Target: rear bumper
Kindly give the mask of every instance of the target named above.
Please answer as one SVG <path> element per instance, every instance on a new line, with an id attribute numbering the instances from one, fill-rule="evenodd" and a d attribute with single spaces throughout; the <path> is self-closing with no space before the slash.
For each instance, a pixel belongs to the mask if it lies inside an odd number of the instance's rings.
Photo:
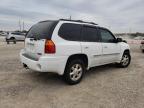
<path id="1" fill-rule="evenodd" d="M 21 63 L 26 65 L 29 69 L 40 72 L 51 72 L 56 73 L 60 75 L 63 75 L 67 59 L 67 57 L 63 56 L 44 56 L 40 57 L 37 61 L 35 60 L 30 59 L 24 56 L 23 54 L 25 53 L 23 49 L 22 51 L 21 49 L 20 56 Z"/>

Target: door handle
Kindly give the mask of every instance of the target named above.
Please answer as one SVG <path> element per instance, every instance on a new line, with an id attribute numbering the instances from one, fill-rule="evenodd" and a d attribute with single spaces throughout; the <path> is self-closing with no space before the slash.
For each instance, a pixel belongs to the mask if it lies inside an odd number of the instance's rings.
<path id="1" fill-rule="evenodd" d="M 85 49 L 88 49 L 90 47 L 85 47 Z"/>

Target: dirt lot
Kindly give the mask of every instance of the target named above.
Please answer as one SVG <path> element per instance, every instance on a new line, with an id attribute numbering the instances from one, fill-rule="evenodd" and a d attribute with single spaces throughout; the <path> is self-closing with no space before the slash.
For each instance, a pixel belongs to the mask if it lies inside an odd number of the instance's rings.
<path id="1" fill-rule="evenodd" d="M 42 73 L 34 72 L 29 70 L 25 70 L 20 63 L 19 58 L 19 52 L 21 48 L 23 48 L 24 44 L 22 42 L 15 45 L 13 44 L 8 45 L 1 40 L 0 43 L 0 108 L 143 108 L 144 106 L 144 55 L 139 49 L 139 45 L 131 45 L 132 51 L 132 63 L 128 68 L 124 69 L 119 68 L 112 66 L 114 65 L 109 65 L 98 67 L 87 72 L 83 80 L 80 84 L 73 86 L 69 86 L 64 83 L 59 76 L 54 74 Z"/>

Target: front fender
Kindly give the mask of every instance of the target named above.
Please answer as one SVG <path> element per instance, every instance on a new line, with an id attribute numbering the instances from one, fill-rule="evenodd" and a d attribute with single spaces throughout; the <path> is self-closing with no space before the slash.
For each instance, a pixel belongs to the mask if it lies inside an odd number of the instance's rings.
<path id="1" fill-rule="evenodd" d="M 130 48 L 129 44 L 125 43 L 126 42 L 121 42 L 120 45 L 121 51 L 120 49 L 120 54 L 119 61 L 121 61 L 123 55 L 126 50 L 129 50 L 130 53 Z"/>

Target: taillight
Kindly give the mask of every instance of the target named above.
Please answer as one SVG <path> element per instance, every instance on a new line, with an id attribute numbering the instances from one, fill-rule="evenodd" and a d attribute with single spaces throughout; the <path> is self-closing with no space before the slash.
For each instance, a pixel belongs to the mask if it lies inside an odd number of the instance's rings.
<path id="1" fill-rule="evenodd" d="M 47 53 L 52 54 L 56 52 L 56 50 L 54 42 L 51 40 L 46 40 L 45 45 L 45 53 Z"/>

